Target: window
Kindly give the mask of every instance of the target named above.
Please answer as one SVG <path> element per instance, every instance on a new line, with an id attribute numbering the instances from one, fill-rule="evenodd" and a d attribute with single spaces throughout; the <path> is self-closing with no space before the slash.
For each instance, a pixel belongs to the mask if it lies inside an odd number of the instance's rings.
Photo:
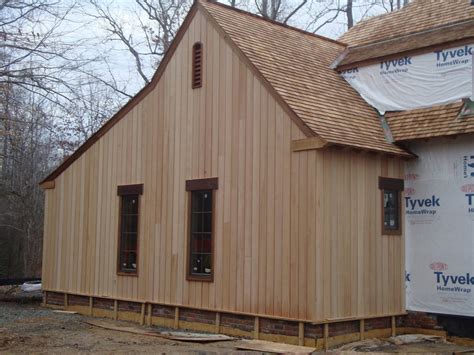
<path id="1" fill-rule="evenodd" d="M 382 191 L 382 234 L 392 234 L 401 235 L 401 192 L 404 188 L 404 184 L 403 180 L 390 178 L 379 177 L 379 187 Z"/>
<path id="2" fill-rule="evenodd" d="M 218 187 L 217 178 L 209 178 L 211 179 L 190 180 L 186 181 L 186 190 L 189 191 L 190 197 L 189 210 L 190 208 L 189 229 L 188 258 L 188 272 L 187 274 L 188 280 L 213 281 L 213 232 L 215 191 Z"/>
<path id="3" fill-rule="evenodd" d="M 143 192 L 143 184 L 133 185 L 118 186 L 117 194 L 119 195 L 120 201 L 119 227 L 118 258 L 118 265 L 117 272 L 120 274 L 137 275 L 138 267 L 138 236 L 139 214 L 139 208 L 140 196 Z"/>
<path id="4" fill-rule="evenodd" d="M 194 44 L 192 52 L 192 88 L 194 89 L 201 88 L 202 86 L 202 78 L 203 56 L 202 43 L 198 42 Z"/>

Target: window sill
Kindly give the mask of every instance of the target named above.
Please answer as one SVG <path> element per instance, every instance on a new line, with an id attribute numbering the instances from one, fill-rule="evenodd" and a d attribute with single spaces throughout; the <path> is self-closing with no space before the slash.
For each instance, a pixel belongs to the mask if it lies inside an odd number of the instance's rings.
<path id="1" fill-rule="evenodd" d="M 402 231 L 400 230 L 383 230 L 382 233 L 383 236 L 393 235 L 400 236 L 402 235 Z"/>
<path id="2" fill-rule="evenodd" d="M 124 276 L 139 277 L 138 272 L 117 272 L 117 276 Z"/>
<path id="3" fill-rule="evenodd" d="M 214 275 L 207 276 L 203 276 L 187 275 L 186 280 L 189 281 L 205 282 L 209 282 L 210 283 L 214 281 L 213 276 Z"/>

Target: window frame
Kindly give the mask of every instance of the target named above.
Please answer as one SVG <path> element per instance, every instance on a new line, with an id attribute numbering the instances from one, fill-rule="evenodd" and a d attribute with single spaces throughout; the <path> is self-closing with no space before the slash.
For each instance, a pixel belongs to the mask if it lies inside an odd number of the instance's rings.
<path id="1" fill-rule="evenodd" d="M 404 189 L 404 180 L 402 179 L 395 178 L 379 177 L 379 188 L 381 191 L 381 225 L 382 235 L 403 235 L 403 209 L 402 205 L 401 194 Z M 398 209 L 397 208 L 398 218 L 398 228 L 396 229 L 386 228 L 384 223 L 385 221 L 385 203 L 384 197 L 385 191 L 395 192 L 397 197 Z"/>
<path id="2" fill-rule="evenodd" d="M 186 180 L 186 189 L 188 196 L 188 220 L 186 232 L 187 233 L 186 254 L 186 281 L 214 282 L 215 250 L 215 242 L 216 208 L 216 192 L 218 188 L 218 178 L 208 178 L 202 179 Z M 193 193 L 199 191 L 212 191 L 211 204 L 211 273 L 208 275 L 196 275 L 191 272 L 191 253 L 192 249 L 191 245 L 192 239 L 192 197 Z"/>
<path id="3" fill-rule="evenodd" d="M 141 195 L 143 195 L 143 184 L 135 184 L 133 185 L 121 185 L 117 186 L 117 195 L 119 198 L 118 230 L 117 247 L 117 267 L 116 271 L 117 275 L 122 276 L 127 276 L 138 277 L 139 273 L 139 257 L 140 237 L 139 239 L 140 231 L 140 223 L 141 201 Z M 135 270 L 126 271 L 121 268 L 121 256 L 122 252 L 121 249 L 122 227 L 122 219 L 123 197 L 126 196 L 137 196 L 138 203 L 137 210 L 137 219 L 136 240 L 137 238 L 136 247 L 136 262 L 137 266 Z"/>

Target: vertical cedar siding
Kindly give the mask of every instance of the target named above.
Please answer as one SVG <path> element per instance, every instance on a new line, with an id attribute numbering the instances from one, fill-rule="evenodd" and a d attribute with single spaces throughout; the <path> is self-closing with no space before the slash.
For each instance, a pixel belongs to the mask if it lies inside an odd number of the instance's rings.
<path id="1" fill-rule="evenodd" d="M 291 152 L 291 141 L 307 138 L 254 73 L 199 10 L 175 51 L 155 88 L 148 94 L 57 178 L 55 189 L 46 190 L 43 281 L 45 290 L 230 311 L 313 320 L 403 312 L 404 237 L 382 236 L 378 176 L 403 178 L 403 160 L 380 155 L 333 149 Z M 219 177 L 219 187 L 215 197 L 213 282 L 186 281 L 189 195 L 185 188 L 186 180 Z M 116 272 L 117 228 L 119 221 L 117 186 L 142 183 L 147 187 L 140 200 L 138 277 L 117 277 Z M 193 46 L 199 41 L 206 56 L 201 66 L 206 75 L 206 84 L 199 90 L 193 90 L 190 84 L 193 74 L 190 64 Z"/>

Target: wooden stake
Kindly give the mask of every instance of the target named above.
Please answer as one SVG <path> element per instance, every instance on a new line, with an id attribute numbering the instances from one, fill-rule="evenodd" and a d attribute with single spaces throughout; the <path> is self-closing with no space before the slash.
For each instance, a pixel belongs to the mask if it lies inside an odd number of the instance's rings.
<path id="1" fill-rule="evenodd" d="M 48 301 L 47 300 L 48 296 L 48 292 L 46 290 L 44 293 L 43 302 L 43 306 L 46 306 Z"/>
<path id="2" fill-rule="evenodd" d="M 175 315 L 174 324 L 174 328 L 177 329 L 179 328 L 179 307 L 175 307 Z"/>
<path id="3" fill-rule="evenodd" d="M 329 336 L 329 325 L 330 324 L 326 323 L 324 325 L 324 346 L 326 351 L 328 350 L 329 346 L 328 342 Z"/>
<path id="4" fill-rule="evenodd" d="M 148 326 L 152 326 L 152 304 L 148 304 L 147 317 L 147 324 Z"/>
<path id="5" fill-rule="evenodd" d="M 259 339 L 259 332 L 260 334 L 259 327 L 259 317 L 255 317 L 254 322 L 254 337 L 255 339 Z"/>
<path id="6" fill-rule="evenodd" d="M 144 303 L 143 302 L 141 306 L 141 310 L 140 325 L 142 325 L 142 327 L 145 323 L 145 312 L 146 304 Z"/>
<path id="7" fill-rule="evenodd" d="M 221 323 L 220 313 L 218 312 L 216 312 L 216 328 L 215 332 L 218 334 L 220 334 L 220 321 Z"/>
<path id="8" fill-rule="evenodd" d="M 396 318 L 397 317 L 393 316 L 391 318 L 392 337 L 395 337 L 396 335 Z"/>
<path id="9" fill-rule="evenodd" d="M 67 309 L 68 305 L 68 295 L 66 292 L 64 295 L 64 309 Z"/>
<path id="10" fill-rule="evenodd" d="M 114 320 L 118 320 L 118 301 L 116 300 L 114 300 Z"/>
<path id="11" fill-rule="evenodd" d="M 304 346 L 304 324 L 303 322 L 299 322 L 299 333 L 298 337 L 299 343 L 300 346 Z"/>
<path id="12" fill-rule="evenodd" d="M 364 340 L 365 338 L 365 321 L 366 320 L 362 319 L 360 321 L 360 340 Z"/>
<path id="13" fill-rule="evenodd" d="M 93 297 L 90 296 L 89 299 L 89 315 L 92 316 L 93 316 Z"/>

